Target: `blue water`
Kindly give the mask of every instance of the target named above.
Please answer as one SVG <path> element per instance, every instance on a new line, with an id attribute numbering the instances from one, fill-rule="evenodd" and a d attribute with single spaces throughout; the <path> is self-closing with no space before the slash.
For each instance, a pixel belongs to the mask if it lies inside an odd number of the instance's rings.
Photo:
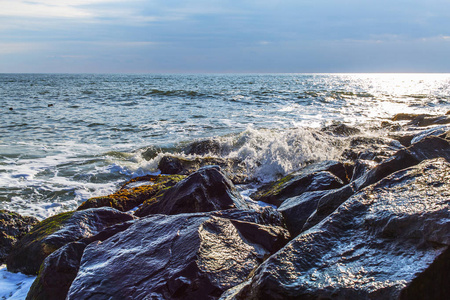
<path id="1" fill-rule="evenodd" d="M 87 198 L 112 192 L 121 182 L 131 177 L 157 171 L 157 162 L 166 151 L 183 155 L 183 146 L 195 140 L 214 139 L 222 145 L 221 155 L 225 157 L 238 157 L 246 162 L 249 174 L 261 181 L 269 180 L 297 168 L 305 161 L 339 157 L 342 143 L 320 133 L 320 128 L 334 122 L 344 122 L 374 133 L 372 127 L 400 112 L 444 114 L 450 109 L 450 74 L 347 74 L 187 75 L 110 75 L 36 74 L 0 74 L 0 207 L 43 218 L 61 211 L 73 209 Z"/>

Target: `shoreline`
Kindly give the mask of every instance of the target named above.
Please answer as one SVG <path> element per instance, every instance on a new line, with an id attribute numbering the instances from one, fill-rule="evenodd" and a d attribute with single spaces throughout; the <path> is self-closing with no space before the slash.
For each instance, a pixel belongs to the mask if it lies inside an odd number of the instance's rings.
<path id="1" fill-rule="evenodd" d="M 163 175 L 149 175 L 132 179 L 111 195 L 91 198 L 73 212 L 51 217 L 43 221 L 28 233 L 21 233 L 24 237 L 36 233 L 37 228 L 52 228 L 43 235 L 38 240 L 55 239 L 43 243 L 57 249 L 34 256 L 42 259 L 32 263 L 37 266 L 30 269 L 30 263 L 23 262 L 18 253 L 27 250 L 23 242 L 14 242 L 14 257 L 10 256 L 8 268 L 14 263 L 14 269 L 34 274 L 45 259 L 45 264 L 31 292 L 36 299 L 53 294 L 51 286 L 43 290 L 45 282 L 57 274 L 54 264 L 61 256 L 70 253 L 78 258 L 78 264 L 71 267 L 72 281 L 68 282 L 65 292 L 74 297 L 88 296 L 86 287 L 93 284 L 92 279 L 85 278 L 78 272 L 79 268 L 102 272 L 90 266 L 90 256 L 84 256 L 84 252 L 97 255 L 94 244 L 112 247 L 109 251 L 114 251 L 113 236 L 122 237 L 122 231 L 142 239 L 142 235 L 132 230 L 146 222 L 161 226 L 166 222 L 174 222 L 184 228 L 183 221 L 176 215 L 191 216 L 197 225 L 189 229 L 203 237 L 209 235 L 201 229 L 211 225 L 222 233 L 222 226 L 238 231 L 245 238 L 237 243 L 246 250 L 251 267 L 242 273 L 234 273 L 220 293 L 214 282 L 205 283 L 204 293 L 221 294 L 223 299 L 237 299 L 250 293 L 254 298 L 269 293 L 288 296 L 291 291 L 282 290 L 281 285 L 265 291 L 258 288 L 256 278 L 265 278 L 264 268 L 259 267 L 251 280 L 238 287 L 254 268 L 261 265 L 290 263 L 281 261 L 278 256 L 307 236 L 301 233 L 310 232 L 314 237 L 315 228 L 321 228 L 326 225 L 327 230 L 339 230 L 330 225 L 333 219 L 343 217 L 346 213 L 341 207 L 346 207 L 351 212 L 358 198 L 372 195 L 383 202 L 382 190 L 397 185 L 395 178 L 408 178 L 414 182 L 423 182 L 420 172 L 430 172 L 430 179 L 439 169 L 446 170 L 450 157 L 450 114 L 437 116 L 398 114 L 392 120 L 381 125 L 391 132 L 390 138 L 360 136 L 359 129 L 342 124 L 337 124 L 324 130 L 326 134 L 349 138 L 350 142 L 337 161 L 317 160 L 280 176 L 274 181 L 253 185 L 256 191 L 243 199 L 234 185 L 257 183 L 243 174 L 242 161 L 210 156 L 192 158 L 166 154 L 157 164 Z M 435 231 L 433 239 L 439 243 L 441 249 L 426 268 L 434 266 L 433 262 L 449 251 L 450 231 L 445 226 Z M 189 279 L 174 291 L 148 283 L 147 292 L 156 292 L 176 299 L 180 288 L 194 295 L 199 295 Z M 192 153 L 210 155 L 221 150 L 215 143 L 200 142 L 190 145 Z M 415 284 L 416 277 L 410 277 L 407 285 L 397 284 L 384 291 L 382 295 L 396 296 L 409 292 Z M 390 225 L 389 230 L 383 227 L 385 243 L 389 245 L 392 234 L 406 239 L 410 242 L 418 238 L 398 232 L 395 225 Z M 71 236 L 79 227 L 92 226 L 88 235 L 73 236 L 67 243 L 67 233 Z M 429 192 L 438 193 L 450 183 L 436 181 L 430 185 Z M 246 245 L 248 239 L 262 247 L 265 259 Z M 367 293 L 371 289 L 363 285 L 345 293 Z M 195 271 L 221 277 L 220 273 L 205 267 Z M 87 225 L 81 220 L 87 216 L 92 219 L 97 213 L 96 224 Z M 207 266 L 213 259 L 220 260 L 220 256 L 215 251 L 212 257 L 203 261 Z M 266 240 L 264 231 L 269 229 L 277 233 Z M 439 222 L 450 216 L 444 212 L 435 219 Z M 257 202 L 269 204 L 273 207 L 260 208 Z M 246 235 L 251 231 L 259 232 L 257 238 Z M 433 195 L 436 205 L 445 205 L 445 199 L 440 202 Z M 58 220 L 55 227 L 51 221 L 64 215 L 64 219 Z M 55 240 L 59 239 L 66 240 L 56 248 Z M 406 197 L 416 197 L 412 189 Z M 210 236 L 220 243 L 221 236 Z M 375 220 L 371 226 L 375 229 L 379 226 Z M 221 250 L 234 251 L 228 245 Z M 407 211 L 401 211 L 405 218 L 409 218 Z M 201 240 L 199 249 L 203 249 L 205 241 Z M 317 290 L 318 295 L 327 295 L 324 291 Z M 437 276 L 448 276 L 440 270 Z M 228 272 L 236 272 L 235 265 Z M 300 258 L 293 257 L 295 265 Z M 118 275 L 108 275 L 109 280 Z M 370 207 L 373 202 L 368 202 L 365 206 Z M 408 255 L 409 251 L 401 248 Z"/>

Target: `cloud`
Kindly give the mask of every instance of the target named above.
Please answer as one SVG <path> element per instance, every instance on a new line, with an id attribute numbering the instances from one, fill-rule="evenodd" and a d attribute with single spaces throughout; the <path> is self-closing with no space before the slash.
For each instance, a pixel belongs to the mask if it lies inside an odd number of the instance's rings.
<path id="1" fill-rule="evenodd" d="M 0 42 L 0 55 L 11 54 L 16 54 L 20 53 L 33 52 L 45 48 L 44 44 L 40 43 L 20 42 Z"/>

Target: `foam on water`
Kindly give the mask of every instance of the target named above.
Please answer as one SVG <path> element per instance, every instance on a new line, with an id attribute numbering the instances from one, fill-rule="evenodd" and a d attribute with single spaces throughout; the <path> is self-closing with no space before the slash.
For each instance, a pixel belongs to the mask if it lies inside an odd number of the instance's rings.
<path id="1" fill-rule="evenodd" d="M 36 277 L 24 275 L 20 273 L 11 273 L 7 271 L 5 265 L 0 265 L 0 300 L 24 300 L 32 284 Z"/>
<path id="2" fill-rule="evenodd" d="M 265 182 L 295 170 L 312 161 L 337 158 L 346 140 L 322 133 L 319 128 L 334 122 L 343 122 L 361 128 L 373 122 L 379 122 L 400 112 L 442 114 L 450 110 L 450 75 L 402 74 L 346 74 L 186 75 L 98 75 L 48 74 L 0 74 L 0 106 L 4 109 L 0 126 L 0 209 L 8 209 L 24 214 L 44 218 L 62 211 L 73 209 L 90 197 L 109 194 L 129 178 L 156 172 L 159 160 L 167 153 L 188 157 L 194 157 L 185 150 L 193 141 L 206 140 L 218 143 L 220 152 L 202 154 L 242 160 L 248 177 Z"/>

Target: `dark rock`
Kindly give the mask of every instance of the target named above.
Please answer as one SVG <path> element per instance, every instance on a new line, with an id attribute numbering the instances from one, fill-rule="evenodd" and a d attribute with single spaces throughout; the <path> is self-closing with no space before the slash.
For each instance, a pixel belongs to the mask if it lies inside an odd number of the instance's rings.
<path id="1" fill-rule="evenodd" d="M 409 122 L 407 125 L 412 125 L 422 127 L 433 125 L 442 124 L 450 124 L 450 117 L 448 116 L 418 116 Z"/>
<path id="2" fill-rule="evenodd" d="M 82 210 L 90 208 L 107 207 L 111 207 L 121 211 L 128 211 L 142 204 L 146 200 L 153 198 L 158 194 L 162 194 L 169 188 L 186 177 L 182 175 L 160 175 L 156 176 L 150 175 L 139 177 L 128 181 L 120 190 L 113 194 L 106 196 L 97 197 L 91 198 L 81 204 L 77 210 Z M 152 183 L 148 185 L 142 185 L 135 187 L 128 187 L 129 185 L 139 181 L 148 181 Z"/>
<path id="3" fill-rule="evenodd" d="M 205 167 L 194 173 L 178 183 L 166 192 L 161 197 L 148 200 L 135 212 L 135 215 L 141 217 L 151 214 L 165 214 L 170 215 L 184 213 L 204 212 L 236 208 L 241 209 L 248 209 L 248 206 L 235 188 L 233 184 L 221 171 L 219 167 L 214 166 Z"/>
<path id="4" fill-rule="evenodd" d="M 399 151 L 394 155 L 369 171 L 350 184 L 339 189 L 331 192 L 323 196 L 320 200 L 316 211 L 307 221 L 303 229 L 303 231 L 317 224 L 337 208 L 351 196 L 354 192 L 359 191 L 364 188 L 381 180 L 387 176 L 397 171 L 416 165 L 425 160 L 442 157 L 450 162 L 450 145 L 449 141 L 436 137 L 427 137 L 419 142 Z"/>
<path id="5" fill-rule="evenodd" d="M 5 210 L 0 210 L 0 265 L 5 263 L 7 255 L 9 254 L 12 248 L 20 238 L 31 230 L 31 228 L 39 222 L 37 218 L 26 216 L 22 216 L 16 213 Z"/>
<path id="6" fill-rule="evenodd" d="M 416 136 L 413 134 L 406 133 L 408 134 L 402 133 L 404 134 L 390 134 L 389 137 L 400 142 L 403 146 L 407 147 L 411 145 L 411 143 L 412 139 Z"/>
<path id="7" fill-rule="evenodd" d="M 131 225 L 133 221 L 127 222 L 111 226 L 102 231 L 97 235 L 66 244 L 51 254 L 46 258 L 41 266 L 38 276 L 29 290 L 27 297 L 28 300 L 62 300 L 66 299 L 67 293 L 78 272 L 82 255 L 87 245 L 95 241 L 103 241 L 120 232 L 125 230 Z"/>
<path id="8" fill-rule="evenodd" d="M 363 160 L 357 159 L 354 163 L 353 175 L 350 181 L 352 182 L 358 179 L 371 170 L 378 165 L 377 164 L 377 163 L 373 161 L 369 160 Z"/>
<path id="9" fill-rule="evenodd" d="M 330 172 L 336 169 L 341 169 L 340 173 L 346 173 L 344 164 L 334 161 L 326 161 L 310 165 L 296 172 L 290 174 L 273 183 L 260 188 L 254 193 L 250 197 L 256 201 L 260 201 L 278 206 L 282 204 L 285 199 L 300 195 L 305 192 L 333 189 L 341 186 L 344 184 L 342 180 Z"/>
<path id="10" fill-rule="evenodd" d="M 271 207 L 261 207 L 259 206 L 254 209 L 250 210 L 230 209 L 226 210 L 210 212 L 209 215 L 217 217 L 250 222 L 263 225 L 272 226 L 276 226 L 283 227 L 285 222 L 281 213 Z"/>
<path id="11" fill-rule="evenodd" d="M 186 147 L 185 146 L 184 152 L 189 155 L 220 155 L 221 153 L 221 146 L 219 142 L 215 140 L 207 139 L 209 140 L 205 140 L 195 141 L 191 143 Z"/>
<path id="12" fill-rule="evenodd" d="M 422 131 L 414 136 L 411 141 L 412 145 L 414 143 L 416 143 L 422 140 L 426 137 L 433 136 L 439 136 L 445 133 L 450 129 L 449 126 L 436 126 L 438 127 L 434 127 L 427 130 Z"/>
<path id="13" fill-rule="evenodd" d="M 373 137 L 365 137 L 361 136 L 352 138 L 348 149 L 344 150 L 342 156 L 346 159 L 354 161 L 355 159 L 372 160 L 379 162 L 393 155 L 397 151 L 404 147 L 401 143 L 396 140 L 391 139 L 387 138 Z"/>
<path id="14" fill-rule="evenodd" d="M 362 131 L 357 128 L 353 127 L 340 123 L 341 124 L 333 124 L 323 128 L 322 131 L 330 133 L 337 136 L 348 136 L 358 134 Z"/>
<path id="15" fill-rule="evenodd" d="M 221 167 L 223 171 L 233 183 L 238 184 L 248 183 L 250 179 L 246 175 L 246 169 L 242 162 L 236 159 L 213 157 L 207 157 L 185 158 L 167 155 L 162 157 L 158 165 L 158 168 L 162 174 L 174 174 L 189 175 L 203 167 L 216 165 Z"/>
<path id="16" fill-rule="evenodd" d="M 171 216 L 157 215 L 135 221 L 127 230 L 117 234 L 101 243 L 92 243 L 85 249 L 78 274 L 70 288 L 67 299 L 216 299 L 227 289 L 240 283 L 273 251 L 287 241 L 288 236 L 287 231 L 279 227 L 265 226 L 253 223 L 232 220 L 213 216 L 209 213 L 172 215 Z"/>
<path id="17" fill-rule="evenodd" d="M 447 132 L 440 135 L 438 136 L 441 138 L 448 140 L 450 140 L 450 131 L 447 131 Z"/>
<path id="18" fill-rule="evenodd" d="M 430 117 L 432 116 L 428 114 L 420 114 L 402 113 L 397 113 L 392 119 L 392 121 L 408 121 L 413 120 L 417 118 L 421 118 Z"/>
<path id="19" fill-rule="evenodd" d="M 286 226 L 289 231 L 291 236 L 294 237 L 298 235 L 302 230 L 303 226 L 310 216 L 314 213 L 317 208 L 319 200 L 326 194 L 330 191 L 315 191 L 313 192 L 308 192 L 304 193 L 300 196 L 289 198 L 284 201 L 278 209 L 279 212 L 281 212 L 284 218 Z"/>
<path id="20" fill-rule="evenodd" d="M 450 115 L 450 109 L 446 114 L 446 115 Z"/>
<path id="21" fill-rule="evenodd" d="M 355 181 L 356 189 L 360 190 L 365 187 L 378 181 L 392 173 L 412 166 L 417 164 L 424 160 L 442 157 L 449 161 L 450 161 L 450 145 L 449 141 L 436 137 L 427 137 L 422 140 L 406 148 L 399 151 L 394 155 L 377 166 L 359 179 Z"/>
<path id="22" fill-rule="evenodd" d="M 130 215 L 111 208 L 99 208 L 97 209 L 89 209 L 81 211 L 63 213 L 49 218 L 39 223 L 16 244 L 7 258 L 7 266 L 9 271 L 14 272 L 21 272 L 28 275 L 37 275 L 40 266 L 45 258 L 56 250 L 68 243 L 74 241 L 97 234 L 105 228 L 114 224 L 124 222 L 134 218 Z"/>
<path id="23" fill-rule="evenodd" d="M 415 167 L 397 172 L 353 196 L 321 223 L 300 235 L 268 259 L 257 269 L 249 282 L 241 286 L 241 290 L 234 293 L 234 299 L 426 299 L 447 299 L 450 292 L 449 278 L 450 214 L 449 208 L 450 190 L 448 186 L 450 170 L 450 164 L 442 159 L 426 161 Z"/>

